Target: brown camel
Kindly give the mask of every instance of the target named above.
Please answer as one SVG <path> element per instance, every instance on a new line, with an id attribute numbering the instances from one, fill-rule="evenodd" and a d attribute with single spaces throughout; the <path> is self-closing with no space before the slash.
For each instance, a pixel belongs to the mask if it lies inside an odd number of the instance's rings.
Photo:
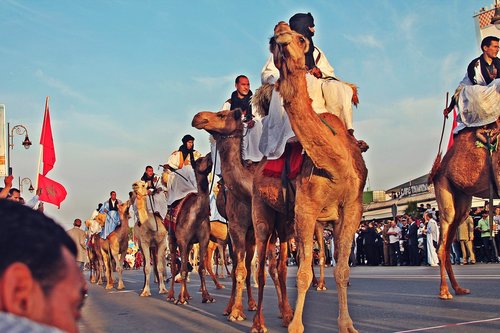
<path id="1" fill-rule="evenodd" d="M 367 176 L 367 172 L 357 140 L 349 134 L 341 120 L 332 114 L 317 115 L 312 108 L 306 81 L 305 53 L 309 46 L 308 41 L 301 35 L 291 30 L 287 23 L 281 22 L 275 27 L 275 32 L 270 44 L 276 66 L 280 71 L 280 78 L 276 87 L 280 93 L 293 130 L 302 146 L 306 154 L 301 171 L 296 180 L 296 190 L 294 210 L 294 223 L 298 252 L 300 257 L 297 278 L 298 293 L 294 317 L 288 327 L 288 332 L 304 332 L 302 317 L 306 294 L 312 279 L 311 271 L 313 238 L 317 221 L 334 224 L 335 253 L 336 266 L 334 272 L 338 294 L 339 308 L 338 326 L 340 332 L 357 332 L 349 315 L 347 304 L 347 285 L 349 277 L 349 269 L 348 260 L 354 235 L 362 216 L 362 193 Z M 273 230 L 277 229 L 281 240 L 283 221 L 278 215 L 287 213 L 280 179 L 263 177 L 255 177 L 252 201 L 253 222 L 256 233 L 257 250 L 261 265 L 259 272 L 259 307 L 255 316 L 252 331 L 259 332 L 267 331 L 262 314 L 262 302 L 264 282 L 263 273 L 265 245 L 272 235 Z M 278 269 L 283 288 L 285 288 L 286 269 L 280 264 Z M 256 173 L 261 173 L 264 167 L 262 163 Z"/>
<path id="2" fill-rule="evenodd" d="M 225 259 L 225 247 L 227 246 L 229 237 L 228 228 L 228 224 L 218 221 L 210 221 L 210 240 L 207 249 L 207 254 L 205 260 L 205 266 L 213 281 L 217 289 L 221 289 L 225 287 L 219 283 L 217 277 L 224 278 L 222 274 L 222 276 L 215 275 L 213 271 L 214 258 L 215 251 L 218 250 L 218 255 L 222 260 L 223 264 L 221 265 L 225 267 L 228 274 L 230 276 Z M 218 270 L 218 259 L 215 264 L 216 264 Z M 222 267 L 221 270 L 223 275 L 223 267 Z"/>
<path id="3" fill-rule="evenodd" d="M 237 109 L 217 112 L 201 112 L 195 115 L 192 122 L 192 126 L 198 129 L 203 129 L 212 134 L 217 143 L 217 148 L 220 154 L 222 176 L 224 180 L 226 197 L 225 209 L 229 223 L 229 232 L 233 248 L 232 269 L 231 275 L 232 279 L 232 287 L 231 296 L 224 312 L 230 321 L 247 319 L 243 309 L 242 299 L 243 287 L 245 282 L 248 299 L 248 307 L 249 311 L 255 311 L 257 307 L 252 295 L 251 274 L 252 261 L 255 251 L 255 239 L 251 215 L 251 200 L 253 181 L 257 164 L 247 166 L 243 164 L 241 156 L 241 144 L 243 133 L 243 124 L 241 120 L 241 111 Z M 279 284 L 276 272 L 275 256 L 270 256 L 269 271 L 278 291 L 279 303 L 281 309 L 281 298 L 279 292 Z"/>
<path id="4" fill-rule="evenodd" d="M 453 298 L 448 288 L 446 277 L 446 271 L 456 295 L 470 294 L 470 290 L 460 287 L 455 277 L 450 258 L 450 250 L 458 227 L 466 218 L 471 206 L 472 196 L 488 198 L 490 191 L 490 181 L 494 193 L 493 198 L 499 198 L 495 190 L 499 188 L 499 177 L 498 166 L 500 166 L 500 157 L 497 149 L 491 155 L 492 164 L 488 156 L 488 149 L 477 147 L 476 142 L 480 142 L 487 147 L 487 136 L 493 145 L 497 140 L 500 121 L 497 122 L 481 128 L 467 128 L 462 130 L 455 136 L 453 144 L 442 160 L 440 153 L 435 161 L 428 181 L 433 182 L 440 215 L 441 230 L 440 235 L 440 244 L 438 252 L 441 280 L 439 298 L 446 300 Z"/>
<path id="5" fill-rule="evenodd" d="M 87 248 L 87 253 L 89 260 L 89 279 L 90 283 L 96 283 L 100 285 L 103 284 L 104 270 L 104 265 L 103 258 L 101 252 L 99 240 L 100 236 L 98 235 L 102 228 L 97 220 L 90 219 L 85 221 L 85 224 L 87 228 L 88 239 Z"/>
<path id="6" fill-rule="evenodd" d="M 211 171 L 212 166 L 211 153 L 199 159 L 193 165 L 197 183 L 197 193 L 189 195 L 183 202 L 177 217 L 175 231 L 174 233 L 169 233 L 169 244 L 171 260 L 171 268 L 172 274 L 171 287 L 169 291 L 167 299 L 176 303 L 174 304 L 186 304 L 190 298 L 189 294 L 187 290 L 186 282 L 188 271 L 188 257 L 193 244 L 200 243 L 199 255 L 200 259 L 198 270 L 200 278 L 202 297 L 203 303 L 216 301 L 208 292 L 205 280 L 205 260 L 210 234 L 210 227 L 209 216 L 210 216 L 208 175 Z M 176 301 L 174 297 L 174 289 L 175 277 L 178 272 L 176 266 L 177 248 L 179 248 L 181 261 L 180 271 L 182 280 L 181 285 L 181 290 Z"/>
<path id="7" fill-rule="evenodd" d="M 143 291 L 139 296 L 151 296 L 150 285 L 151 261 L 151 250 L 154 249 L 154 258 L 153 263 L 156 267 L 155 271 L 159 284 L 159 294 L 166 294 L 167 292 L 164 281 L 165 263 L 165 255 L 167 247 L 167 231 L 164 225 L 161 217 L 155 214 L 148 212 L 147 207 L 148 193 L 147 184 L 143 181 L 137 181 L 132 184 L 137 209 L 138 219 L 134 227 L 134 234 L 138 240 L 138 244 L 144 257 L 144 275 L 145 279 Z"/>
<path id="8" fill-rule="evenodd" d="M 119 279 L 117 289 L 120 290 L 125 288 L 122 277 L 123 268 L 123 264 L 128 246 L 128 218 L 129 214 L 128 212 L 130 205 L 130 201 L 127 201 L 118 205 L 118 210 L 121 224 L 112 232 L 108 235 L 107 239 L 99 238 L 99 243 L 101 248 L 101 252 L 106 270 L 106 276 L 107 280 L 106 289 L 113 289 L 113 269 L 112 258 L 114 259 Z"/>

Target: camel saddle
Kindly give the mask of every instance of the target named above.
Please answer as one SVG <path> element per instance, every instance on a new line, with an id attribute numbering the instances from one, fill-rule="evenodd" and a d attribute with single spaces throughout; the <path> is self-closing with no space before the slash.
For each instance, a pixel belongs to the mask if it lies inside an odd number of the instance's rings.
<path id="1" fill-rule="evenodd" d="M 169 235 L 175 234 L 176 227 L 177 217 L 183 206 L 183 205 L 187 199 L 191 197 L 196 195 L 196 193 L 192 192 L 190 193 L 189 193 L 183 198 L 174 202 L 173 204 L 168 207 L 168 210 L 166 215 L 163 221 L 165 228 L 169 231 Z"/>
<path id="2" fill-rule="evenodd" d="M 295 179 L 300 172 L 303 160 L 303 150 L 302 145 L 298 142 L 292 142 L 286 144 L 285 150 L 279 159 L 273 160 L 267 160 L 266 164 L 263 170 L 263 175 L 269 177 L 278 178 L 282 177 L 283 173 L 287 173 L 284 176 L 289 180 Z"/>

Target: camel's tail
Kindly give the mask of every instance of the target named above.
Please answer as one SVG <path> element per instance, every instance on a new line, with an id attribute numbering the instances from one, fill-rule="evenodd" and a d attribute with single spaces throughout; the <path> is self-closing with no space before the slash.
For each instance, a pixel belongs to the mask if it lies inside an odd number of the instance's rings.
<path id="1" fill-rule="evenodd" d="M 430 173 L 428 179 L 428 184 L 431 185 L 429 184 L 433 183 L 434 178 L 441 164 L 442 156 L 441 152 L 439 152 L 434 162 Z"/>
<path id="2" fill-rule="evenodd" d="M 353 91 L 352 102 L 356 107 L 359 103 L 358 87 L 354 84 L 345 82 L 347 83 L 346 84 L 350 86 Z"/>

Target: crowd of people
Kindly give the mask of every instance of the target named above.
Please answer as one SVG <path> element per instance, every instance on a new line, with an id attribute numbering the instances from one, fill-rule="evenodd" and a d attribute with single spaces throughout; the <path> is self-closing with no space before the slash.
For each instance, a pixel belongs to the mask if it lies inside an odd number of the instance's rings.
<path id="1" fill-rule="evenodd" d="M 350 262 L 352 266 L 362 265 L 373 266 L 417 266 L 426 265 L 434 267 L 440 265 L 437 253 L 439 246 L 439 213 L 428 203 L 426 208 L 422 203 L 415 214 L 406 214 L 398 216 L 394 219 L 377 221 L 365 221 L 361 222 L 353 242 Z M 464 222 L 459 225 L 452 246 L 450 259 L 452 264 L 463 265 L 482 263 L 500 263 L 498 252 L 500 248 L 500 206 L 495 207 L 492 231 L 490 235 L 489 209 L 487 203 L 485 206 L 473 208 Z M 331 230 L 325 229 L 324 234 L 326 263 L 334 265 L 333 255 L 334 245 Z M 316 243 L 315 250 L 318 258 L 319 247 Z"/>

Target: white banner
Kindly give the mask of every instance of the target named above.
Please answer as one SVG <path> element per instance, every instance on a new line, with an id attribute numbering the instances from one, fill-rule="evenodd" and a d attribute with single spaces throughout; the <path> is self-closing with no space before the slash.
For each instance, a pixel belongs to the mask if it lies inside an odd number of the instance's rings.
<path id="1" fill-rule="evenodd" d="M 6 148 L 7 138 L 5 126 L 5 105 L 1 104 L 0 105 L 0 177 L 5 177 L 7 174 L 6 155 L 7 151 Z"/>

